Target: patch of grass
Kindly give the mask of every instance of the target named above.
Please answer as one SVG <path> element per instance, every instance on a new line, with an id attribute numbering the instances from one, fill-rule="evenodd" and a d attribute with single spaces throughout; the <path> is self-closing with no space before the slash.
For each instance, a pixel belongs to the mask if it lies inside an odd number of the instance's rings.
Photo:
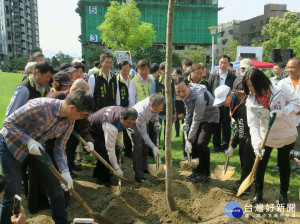
<path id="1" fill-rule="evenodd" d="M 0 86 L 1 93 L 0 96 L 0 130 L 3 126 L 3 122 L 6 110 L 7 107 L 13 95 L 13 93 L 18 84 L 20 84 L 24 74 L 16 73 L 10 73 L 0 72 L 0 81 L 1 79 Z"/>

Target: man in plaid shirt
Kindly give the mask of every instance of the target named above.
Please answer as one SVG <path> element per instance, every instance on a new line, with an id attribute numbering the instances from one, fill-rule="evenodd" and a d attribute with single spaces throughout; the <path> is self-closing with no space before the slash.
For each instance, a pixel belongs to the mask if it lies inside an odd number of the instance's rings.
<path id="1" fill-rule="evenodd" d="M 36 171 L 41 178 L 45 185 L 50 202 L 52 214 L 55 223 L 68 223 L 68 216 L 65 207 L 64 196 L 60 183 L 47 167 L 36 157 L 42 154 L 39 152 L 45 148 L 41 145 L 48 139 L 56 138 L 54 150 L 54 157 L 62 176 L 67 181 L 67 186 L 62 186 L 66 190 L 73 187 L 73 182 L 69 170 L 65 151 L 66 143 L 72 131 L 75 121 L 83 118 L 93 111 L 94 107 L 94 102 L 93 98 L 86 90 L 78 89 L 68 95 L 65 101 L 47 98 L 38 98 L 31 100 L 6 118 L 3 123 L 3 128 L 0 132 L 0 161 L 3 174 L 7 177 L 8 181 L 0 208 L 0 223 L 11 223 L 10 218 L 12 215 L 14 194 L 21 195 L 21 167 L 23 162 L 27 160 L 29 166 Z"/>

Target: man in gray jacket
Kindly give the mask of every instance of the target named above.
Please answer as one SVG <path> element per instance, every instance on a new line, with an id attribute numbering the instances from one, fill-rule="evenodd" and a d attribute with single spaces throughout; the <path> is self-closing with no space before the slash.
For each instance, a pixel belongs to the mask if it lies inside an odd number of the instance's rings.
<path id="1" fill-rule="evenodd" d="M 186 141 L 185 150 L 191 153 L 193 148 L 193 157 L 199 157 L 199 165 L 195 168 L 193 172 L 188 178 L 191 181 L 198 183 L 203 183 L 210 179 L 210 151 L 208 147 L 209 142 L 216 125 L 219 121 L 220 116 L 218 108 L 213 106 L 214 98 L 206 88 L 204 85 L 194 84 L 190 84 L 187 80 L 182 77 L 180 77 L 174 81 L 175 88 L 177 95 L 181 97 L 185 103 L 186 111 L 186 115 L 182 129 L 185 130 L 191 129 L 190 130 Z"/>
<path id="2" fill-rule="evenodd" d="M 133 130 L 132 139 L 134 147 L 133 148 L 133 167 L 135 174 L 135 180 L 140 183 L 141 183 L 145 180 L 144 173 L 149 173 L 147 166 L 147 158 L 149 147 L 153 150 L 154 158 L 159 154 L 159 161 L 161 153 L 158 148 L 154 144 L 151 140 L 147 132 L 148 126 L 150 121 L 154 124 L 154 128 L 156 132 L 161 132 L 161 126 L 158 119 L 158 113 L 162 111 L 165 103 L 164 96 L 156 93 L 148 97 L 134 105 L 133 107 L 138 113 L 138 117 L 135 124 L 132 128 Z"/>

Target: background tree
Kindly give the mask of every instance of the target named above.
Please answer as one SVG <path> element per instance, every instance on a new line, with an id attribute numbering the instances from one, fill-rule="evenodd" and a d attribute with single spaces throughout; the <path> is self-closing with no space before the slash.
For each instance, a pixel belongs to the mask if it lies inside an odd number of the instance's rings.
<path id="1" fill-rule="evenodd" d="M 37 47 L 35 48 L 33 48 L 30 52 L 31 54 L 37 52 L 41 52 L 42 53 L 43 52 L 41 48 Z"/>
<path id="2" fill-rule="evenodd" d="M 16 72 L 18 70 L 24 70 L 25 67 L 29 59 L 29 57 L 28 55 L 24 55 L 20 57 L 16 57 L 12 58 L 6 63 L 1 67 L 2 71 L 7 72 Z"/>
<path id="3" fill-rule="evenodd" d="M 172 56 L 173 34 L 173 26 L 174 14 L 175 0 L 169 0 L 168 9 L 167 25 L 166 46 L 166 66 L 165 87 L 166 109 L 166 129 L 165 148 L 166 172 L 166 176 L 165 180 L 166 186 L 166 194 L 169 211 L 176 211 L 176 203 L 175 201 L 172 181 L 173 183 L 172 161 L 171 140 L 172 136 L 173 112 L 173 101 L 172 96 L 173 94 L 171 90 L 171 83 L 172 61 Z"/>
<path id="4" fill-rule="evenodd" d="M 51 58 L 50 62 L 53 67 L 58 68 L 61 64 L 66 63 L 71 63 L 73 59 L 73 57 L 69 55 L 65 54 L 61 52 L 57 53 L 56 55 Z"/>
<path id="5" fill-rule="evenodd" d="M 85 51 L 83 53 L 83 58 L 85 59 L 86 63 L 86 68 L 89 69 L 94 67 L 94 62 L 100 60 L 100 55 L 105 52 L 99 45 L 91 43 L 90 43 L 85 46 Z"/>
<path id="6" fill-rule="evenodd" d="M 263 27 L 262 31 L 262 35 L 269 37 L 270 39 L 262 43 L 263 48 L 264 60 L 268 61 L 272 61 L 271 54 L 272 49 L 276 48 L 281 49 L 281 51 L 290 47 L 290 43 L 292 39 L 300 35 L 300 22 L 297 18 L 297 14 L 292 12 L 286 12 L 283 18 L 275 17 L 271 17 L 269 23 Z"/>
<path id="7" fill-rule="evenodd" d="M 237 47 L 241 45 L 240 44 L 238 40 L 233 39 L 228 41 L 227 42 L 224 47 L 224 54 L 228 55 L 230 57 L 231 61 L 235 61 L 236 59 Z"/>
<path id="8" fill-rule="evenodd" d="M 201 46 L 190 45 L 187 49 L 183 50 L 180 54 L 181 59 L 190 59 L 194 62 L 201 62 L 201 63 L 205 62 L 205 56 L 209 54 L 207 50 Z"/>
<path id="9" fill-rule="evenodd" d="M 300 57 L 300 36 L 298 36 L 293 38 L 292 38 L 290 42 L 290 48 L 293 49 L 294 58 L 295 57 L 299 59 Z"/>
<path id="10" fill-rule="evenodd" d="M 112 1 L 105 14 L 105 21 L 96 29 L 100 30 L 102 42 L 114 50 L 130 50 L 132 55 L 134 56 L 137 48 L 144 50 L 152 46 L 152 42 L 156 40 L 155 31 L 152 24 L 140 21 L 141 15 L 140 11 L 138 10 L 136 2 L 133 0 L 131 0 L 129 4 Z"/>

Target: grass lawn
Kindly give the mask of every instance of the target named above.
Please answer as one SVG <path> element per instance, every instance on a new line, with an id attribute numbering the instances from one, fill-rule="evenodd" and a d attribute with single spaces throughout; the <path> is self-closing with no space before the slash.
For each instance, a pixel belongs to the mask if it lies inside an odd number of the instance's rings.
<path id="1" fill-rule="evenodd" d="M 1 80 L 0 87 L 1 92 L 0 97 L 0 128 L 2 128 L 2 123 L 4 119 L 5 112 L 8 105 L 12 96 L 13 92 L 16 87 L 22 80 L 23 74 L 10 73 L 6 73 L 0 72 L 0 76 Z M 277 151 L 278 150 L 274 149 L 271 155 L 266 172 L 265 181 L 271 182 L 275 184 L 279 188 L 279 173 L 270 170 L 275 166 L 276 162 L 277 155 Z M 183 156 L 182 151 L 182 136 L 172 139 L 172 148 L 173 166 L 179 166 L 179 163 Z M 294 173 L 291 174 L 290 185 L 290 195 L 298 198 L 298 190 L 300 183 L 300 176 Z M 216 165 L 225 163 L 225 157 L 223 153 L 211 153 L 211 171 L 213 172 Z M 240 178 L 241 172 L 240 166 L 240 162 L 238 158 L 238 151 L 236 148 L 234 156 L 230 160 L 229 165 L 236 167 L 236 171 L 233 176 L 235 178 Z M 95 162 L 95 157 L 84 156 L 94 164 Z M 210 143 L 209 146 L 212 152 L 213 148 L 212 143 Z M 164 153 L 162 149 L 162 156 L 164 159 Z M 172 137 L 175 135 L 174 129 Z M 153 163 L 155 162 L 150 160 L 149 162 Z M 163 144 L 163 140 L 161 140 L 161 144 Z"/>

